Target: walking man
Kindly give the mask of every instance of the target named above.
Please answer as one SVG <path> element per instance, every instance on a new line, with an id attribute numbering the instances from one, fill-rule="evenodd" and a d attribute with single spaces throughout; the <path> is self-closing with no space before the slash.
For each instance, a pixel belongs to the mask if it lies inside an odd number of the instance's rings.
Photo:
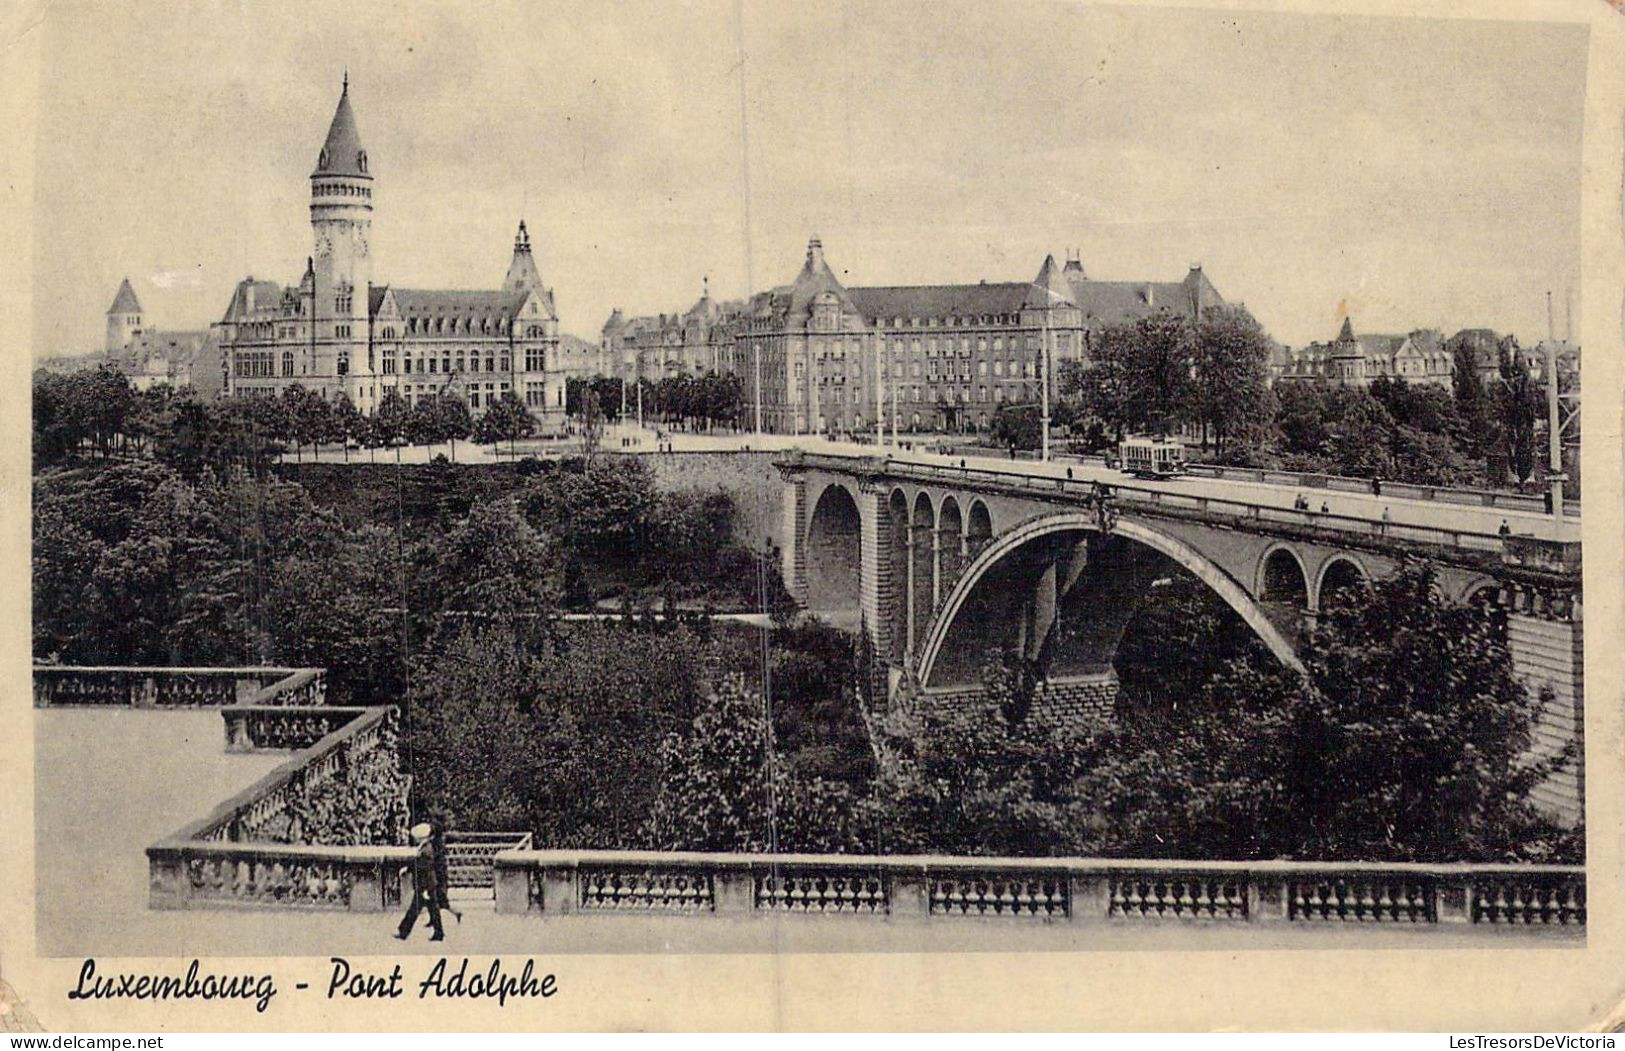
<path id="1" fill-rule="evenodd" d="M 423 908 L 427 907 L 433 932 L 430 941 L 439 941 L 444 939 L 435 866 L 432 855 L 431 826 L 421 822 L 410 830 L 411 839 L 417 850 L 412 867 L 414 888 L 412 900 L 400 924 L 395 937 L 403 941 L 408 938 Z"/>
<path id="2" fill-rule="evenodd" d="M 434 864 L 437 902 L 441 910 L 451 913 L 460 925 L 461 912 L 453 907 L 449 900 L 449 866 L 445 836 L 446 819 L 442 813 L 435 811 L 430 815 L 431 835 L 431 856 Z"/>

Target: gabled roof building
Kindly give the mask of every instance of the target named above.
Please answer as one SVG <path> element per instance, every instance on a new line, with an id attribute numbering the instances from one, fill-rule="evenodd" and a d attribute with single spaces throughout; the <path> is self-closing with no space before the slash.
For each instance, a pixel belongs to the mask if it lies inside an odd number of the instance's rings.
<path id="1" fill-rule="evenodd" d="M 1356 334 L 1350 318 L 1345 317 L 1337 337 L 1328 343 L 1313 343 L 1301 348 L 1283 348 L 1276 357 L 1274 368 L 1276 382 L 1304 382 L 1343 386 L 1366 387 L 1379 378 L 1402 379 L 1413 385 L 1451 386 L 1454 369 L 1454 356 L 1442 333 L 1433 329 L 1418 329 L 1405 334 Z"/>
<path id="2" fill-rule="evenodd" d="M 753 296 L 734 325 L 733 368 L 742 377 L 747 404 L 754 408 L 759 358 L 763 428 L 780 433 L 856 433 L 874 427 L 878 420 L 902 430 L 962 431 L 985 428 L 1001 405 L 1038 402 L 1046 340 L 1054 363 L 1086 359 L 1092 339 L 1103 326 L 1166 311 L 1192 317 L 1225 302 L 1198 265 L 1178 282 L 1091 281 L 1077 257 L 1062 265 L 1049 255 L 1029 281 L 943 285 L 844 287 L 827 263 L 821 240 L 811 238 L 803 267 L 792 283 Z"/>
<path id="3" fill-rule="evenodd" d="M 314 250 L 298 283 L 286 287 L 249 277 L 238 283 L 215 330 L 221 346 L 226 390 L 232 394 L 275 394 L 296 383 L 327 397 L 347 396 L 363 413 L 374 412 L 391 391 L 410 404 L 437 393 L 451 393 L 465 399 L 476 415 L 511 391 L 541 420 L 543 432 L 562 431 L 565 393 L 563 375 L 553 360 L 560 342 L 553 290 L 542 281 L 524 220 L 519 223 L 507 272 L 500 287 L 486 290 L 425 290 L 374 282 L 370 243 L 376 179 L 360 136 L 346 80 L 312 174 L 310 213 Z"/>

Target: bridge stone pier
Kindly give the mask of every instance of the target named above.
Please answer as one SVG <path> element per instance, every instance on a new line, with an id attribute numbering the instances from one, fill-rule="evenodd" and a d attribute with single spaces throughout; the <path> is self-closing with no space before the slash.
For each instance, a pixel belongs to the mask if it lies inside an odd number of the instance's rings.
<path id="1" fill-rule="evenodd" d="M 806 609 L 862 628 L 888 670 L 889 689 L 911 677 L 926 705 L 948 705 L 983 691 L 984 663 L 997 653 L 1018 653 L 1037 678 L 1032 718 L 1053 722 L 1112 718 L 1118 686 L 1112 661 L 1133 613 L 1176 568 L 1188 571 L 1224 600 L 1282 663 L 1299 668 L 1298 649 L 1322 612 L 1335 606 L 1343 590 L 1390 574 L 1407 557 L 1428 558 L 1448 599 L 1503 607 L 1515 669 L 1533 689 L 1551 693 L 1533 745 L 1541 753 L 1555 752 L 1580 733 L 1584 714 L 1579 523 L 1449 502 L 1391 499 L 1339 492 L 1302 510 L 1298 487 L 1194 478 L 1151 482 L 1092 467 L 978 460 L 973 463 L 935 456 L 888 457 L 795 451 L 777 461 L 784 483 L 783 573 L 788 590 Z M 1550 811 L 1575 818 L 1582 810 L 1583 771 L 1577 766 L 1541 788 L 1536 800 Z"/>

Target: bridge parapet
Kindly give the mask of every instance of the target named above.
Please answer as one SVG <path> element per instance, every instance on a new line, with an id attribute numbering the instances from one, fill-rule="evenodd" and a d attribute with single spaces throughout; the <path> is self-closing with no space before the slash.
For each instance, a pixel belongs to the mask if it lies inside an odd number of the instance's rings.
<path id="1" fill-rule="evenodd" d="M 495 856 L 497 912 L 543 916 L 629 912 L 745 917 L 778 914 L 947 922 L 973 917 L 1021 921 L 1090 923 L 1171 921 L 1258 924 L 1393 923 L 1420 927 L 1517 926 L 1550 930 L 1582 928 L 1586 921 L 1584 868 L 1576 866 L 1536 866 L 1269 861 L 1252 862 L 923 856 L 789 855 L 512 850 Z"/>
<path id="2" fill-rule="evenodd" d="M 925 463 L 871 456 L 857 457 L 798 450 L 776 462 L 786 478 L 815 469 L 871 483 L 891 481 L 1028 500 L 1050 505 L 1087 503 L 1105 486 L 1123 510 L 1153 515 L 1198 516 L 1227 527 L 1287 534 L 1308 531 L 1358 546 L 1393 550 L 1416 549 L 1473 559 L 1500 556 L 1510 538 L 1500 532 L 1498 522 L 1446 525 L 1386 520 L 1375 507 L 1365 514 L 1276 506 L 1268 500 L 1249 499 L 1243 489 L 1225 497 L 1177 490 L 1168 485 L 1113 478 L 1110 482 L 1026 473 L 1016 464 L 1010 469 Z M 1485 505 L 1481 492 L 1384 484 L 1384 493 L 1399 499 L 1421 499 L 1468 508 Z M 1578 518 L 1572 516 L 1561 526 L 1574 537 L 1561 543 L 1578 544 Z M 1302 476 L 1284 474 L 1279 483 L 1294 487 Z M 1271 473 L 1247 469 L 1249 482 L 1254 474 L 1267 483 Z M 1226 468 L 1212 476 L 1224 480 L 1236 469 Z M 1487 494 L 1500 500 L 1513 498 L 1511 494 Z M 1508 507 L 1503 501 L 1490 506 Z"/>

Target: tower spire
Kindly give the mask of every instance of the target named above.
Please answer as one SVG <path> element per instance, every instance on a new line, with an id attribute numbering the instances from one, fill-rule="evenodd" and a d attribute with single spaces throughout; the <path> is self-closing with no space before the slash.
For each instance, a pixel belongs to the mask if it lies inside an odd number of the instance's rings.
<path id="1" fill-rule="evenodd" d="M 347 95 L 348 83 L 348 78 L 347 65 L 344 69 L 343 75 L 341 95 Z"/>

